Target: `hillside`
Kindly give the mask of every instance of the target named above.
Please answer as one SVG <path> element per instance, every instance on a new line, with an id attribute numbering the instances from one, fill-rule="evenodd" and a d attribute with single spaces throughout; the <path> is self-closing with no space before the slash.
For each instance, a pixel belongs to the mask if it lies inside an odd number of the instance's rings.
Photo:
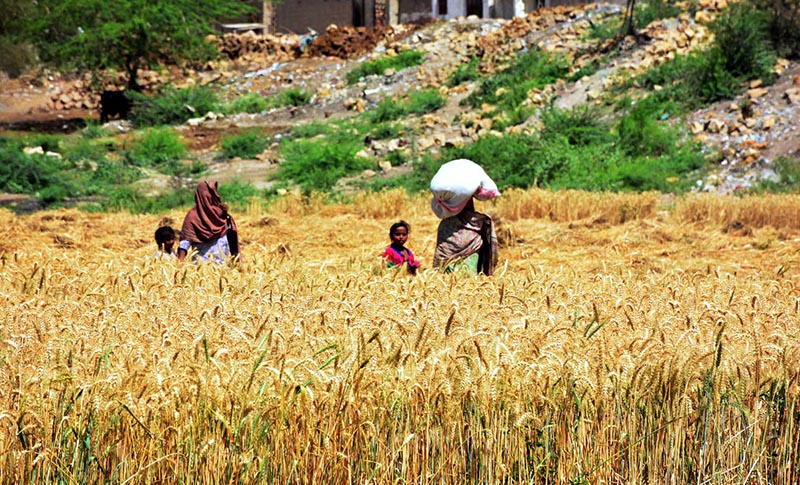
<path id="1" fill-rule="evenodd" d="M 320 142 L 334 146 L 354 142 L 353 137 L 337 142 L 321 124 L 346 123 L 338 126 L 363 138 L 356 164 L 342 172 L 334 190 L 350 192 L 366 187 L 381 187 L 380 180 L 408 174 L 422 155 L 434 156 L 445 148 L 466 146 L 486 136 L 535 135 L 543 129 L 539 114 L 550 107 L 580 116 L 580 110 L 596 106 L 598 116 L 616 120 L 621 114 L 612 107 L 627 96 L 634 101 L 664 88 L 658 85 L 645 89 L 635 80 L 638 75 L 669 60 L 706 47 L 713 41 L 707 26 L 725 2 L 705 1 L 695 11 L 651 22 L 640 28 L 637 37 L 628 37 L 617 43 L 597 33 L 618 24 L 622 11 L 618 5 L 593 4 L 539 10 L 526 17 L 509 21 L 469 18 L 420 26 L 404 26 L 359 37 L 351 30 L 333 28 L 316 39 L 300 58 L 285 48 L 239 53 L 235 58 L 205 66 L 204 70 L 150 72 L 151 90 L 168 83 L 181 87 L 204 85 L 228 102 L 256 93 L 270 100 L 287 92 L 304 93 L 311 99 L 296 106 L 280 106 L 249 114 L 196 113 L 197 117 L 175 128 L 189 148 L 183 163 L 205 165 L 209 177 L 250 184 L 258 189 L 291 190 L 291 181 L 276 184 L 275 176 L 287 156 L 280 142 L 303 125 L 312 126 Z M 800 138 L 794 128 L 800 120 L 800 65 L 779 58 L 772 67 L 777 76 L 773 83 L 754 78 L 734 99 L 716 102 L 684 112 L 663 111 L 660 123 L 676 129 L 685 142 L 699 141 L 705 162 L 702 169 L 680 174 L 684 189 L 728 193 L 780 179 L 776 159 L 782 158 L 796 164 Z M 61 99 L 82 99 L 89 87 L 85 78 L 76 80 L 57 74 L 47 73 L 2 83 L 0 98 L 0 129 L 17 133 L 32 130 L 71 131 L 98 115 L 94 109 L 55 109 Z M 509 90 L 503 86 L 485 96 L 491 101 L 466 103 L 494 76 L 501 76 L 517 59 L 534 51 L 566 63 L 558 78 L 528 90 L 523 102 L 503 112 Z M 254 129 L 266 138 L 266 148 L 255 157 L 221 156 L 223 139 Z M 358 67 L 406 52 L 421 52 L 423 63 L 347 81 L 348 74 Z M 409 94 L 438 92 L 444 103 L 427 112 L 402 112 L 403 103 L 412 103 Z M 137 183 L 150 194 L 179 183 L 151 170 L 146 180 Z M 112 135 L 123 149 L 137 136 L 128 123 L 111 121 Z M 380 138 L 357 124 L 371 123 L 387 109 L 389 120 Z M 452 83 L 454 72 L 464 72 L 464 82 Z M 491 169 L 492 160 L 476 160 Z M 527 184 L 541 183 L 542 179 L 529 179 Z M 303 189 L 318 183 L 312 179 Z M 299 40 L 281 39 L 284 44 Z"/>

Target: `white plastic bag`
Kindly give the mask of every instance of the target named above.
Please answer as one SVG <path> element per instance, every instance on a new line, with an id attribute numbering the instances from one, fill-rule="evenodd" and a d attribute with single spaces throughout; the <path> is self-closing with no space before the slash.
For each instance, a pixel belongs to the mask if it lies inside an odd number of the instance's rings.
<path id="1" fill-rule="evenodd" d="M 472 197 L 482 200 L 489 200 L 500 195 L 495 183 L 478 164 L 466 159 L 456 159 L 442 165 L 430 182 L 430 189 L 433 195 L 431 206 L 434 213 L 441 219 L 454 216 L 460 212 Z"/>

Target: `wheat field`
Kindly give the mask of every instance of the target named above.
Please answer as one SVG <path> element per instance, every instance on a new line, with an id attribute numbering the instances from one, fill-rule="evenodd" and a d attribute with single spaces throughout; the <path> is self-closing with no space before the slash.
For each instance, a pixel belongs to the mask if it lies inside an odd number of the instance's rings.
<path id="1" fill-rule="evenodd" d="M 430 270 L 437 224 L 426 199 L 399 192 L 354 196 L 346 203 L 325 203 L 321 197 L 286 196 L 266 206 L 254 201 L 237 213 L 244 260 L 232 268 L 154 260 L 153 230 L 164 221 L 179 227 L 184 213 L 162 215 L 95 214 L 63 209 L 21 216 L 0 210 L 0 456 L 1 483 L 78 483 L 517 484 L 795 484 L 800 482 L 798 379 L 800 372 L 800 196 L 690 196 L 667 198 L 654 194 L 598 194 L 517 190 L 475 207 L 496 216 L 501 246 L 497 274 L 491 278 L 437 273 Z M 388 227 L 400 217 L 412 223 L 409 245 L 424 265 L 417 277 L 383 268 L 378 257 L 388 242 Z"/>

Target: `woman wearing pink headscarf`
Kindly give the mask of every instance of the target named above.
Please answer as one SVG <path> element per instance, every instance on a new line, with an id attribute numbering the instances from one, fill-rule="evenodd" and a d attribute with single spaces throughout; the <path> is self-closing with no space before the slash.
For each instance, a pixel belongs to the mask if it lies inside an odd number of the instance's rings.
<path id="1" fill-rule="evenodd" d="M 237 228 L 234 220 L 228 213 L 227 205 L 222 202 L 217 191 L 218 181 L 211 182 L 203 181 L 197 187 L 195 194 L 195 206 L 187 213 L 182 226 L 177 254 L 179 260 L 184 260 L 190 249 L 194 251 L 193 257 L 194 261 L 209 261 L 221 263 L 230 258 L 238 257 L 239 252 Z"/>

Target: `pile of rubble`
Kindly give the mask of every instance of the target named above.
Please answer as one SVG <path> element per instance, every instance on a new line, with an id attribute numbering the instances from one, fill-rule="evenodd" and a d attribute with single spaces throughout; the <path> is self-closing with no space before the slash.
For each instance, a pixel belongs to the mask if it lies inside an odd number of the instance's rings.
<path id="1" fill-rule="evenodd" d="M 304 54 L 311 57 L 328 56 L 343 59 L 351 59 L 365 54 L 374 50 L 377 45 L 390 43 L 398 41 L 415 30 L 419 26 L 402 24 L 397 26 L 355 27 L 330 25 L 323 34 L 313 39 Z"/>
<path id="2" fill-rule="evenodd" d="M 51 94 L 46 109 L 53 111 L 57 111 L 77 109 L 95 109 L 99 107 L 100 93 L 104 90 L 117 90 L 124 89 L 126 81 L 122 73 L 107 72 L 103 78 L 99 80 L 100 88 L 93 83 L 91 74 L 87 73 L 79 79 L 72 81 L 64 81 L 56 85 L 54 90 Z M 139 86 L 146 91 L 155 90 L 159 86 L 172 81 L 175 76 L 168 70 L 161 71 L 147 70 L 141 70 L 137 72 Z"/>
<path id="3" fill-rule="evenodd" d="M 299 52 L 298 48 L 301 41 L 301 36 L 289 34 L 283 35 L 256 34 L 252 30 L 244 33 L 231 33 L 218 37 L 211 36 L 208 40 L 216 43 L 221 54 L 230 60 L 238 60 L 246 62 L 284 62 L 296 58 Z"/>

